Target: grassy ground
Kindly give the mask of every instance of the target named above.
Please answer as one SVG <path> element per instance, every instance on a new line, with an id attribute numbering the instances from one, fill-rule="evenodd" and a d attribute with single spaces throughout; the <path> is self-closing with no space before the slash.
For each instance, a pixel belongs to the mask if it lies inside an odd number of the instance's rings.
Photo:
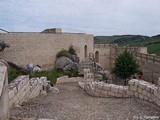
<path id="1" fill-rule="evenodd" d="M 79 75 L 77 73 L 73 71 L 69 71 L 57 70 L 52 70 L 50 71 L 44 71 L 33 74 L 30 74 L 30 78 L 35 77 L 39 77 L 46 76 L 49 81 L 50 79 L 50 83 L 52 84 L 56 84 L 57 80 L 57 78 L 62 76 L 67 75 L 70 77 L 74 77 Z"/>
<path id="2" fill-rule="evenodd" d="M 159 56 L 160 56 L 160 43 L 157 43 L 153 44 L 146 45 L 148 49 L 149 54 L 150 53 L 155 54 Z"/>
<path id="3" fill-rule="evenodd" d="M 43 76 L 47 77 L 47 79 L 52 83 L 50 84 L 55 84 L 57 82 L 57 78 L 62 76 L 67 75 L 70 77 L 75 77 L 79 75 L 74 71 L 70 71 L 56 70 L 51 70 L 49 71 L 44 71 L 32 74 L 28 75 L 31 77 L 29 78 L 38 77 L 43 77 Z M 22 74 L 17 73 L 19 72 L 14 69 L 12 68 L 11 67 L 8 73 L 8 79 L 9 83 L 19 76 L 20 75 Z"/>

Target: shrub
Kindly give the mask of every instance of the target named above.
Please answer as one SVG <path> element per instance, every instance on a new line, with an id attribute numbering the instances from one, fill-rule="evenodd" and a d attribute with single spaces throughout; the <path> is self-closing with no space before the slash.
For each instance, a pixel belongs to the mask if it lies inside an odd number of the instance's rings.
<path id="1" fill-rule="evenodd" d="M 68 53 L 72 55 L 77 55 L 76 50 L 73 46 L 72 44 L 69 48 Z"/>
<path id="2" fill-rule="evenodd" d="M 61 50 L 63 51 L 58 52 L 56 56 L 58 58 L 63 57 L 63 56 L 67 57 L 73 61 L 74 61 L 72 56 L 65 50 Z"/>
<path id="3" fill-rule="evenodd" d="M 8 83 L 12 82 L 12 81 L 18 77 L 20 75 L 17 70 L 11 67 L 10 68 L 8 72 Z"/>
<path id="4" fill-rule="evenodd" d="M 58 52 L 56 56 L 58 58 L 59 58 L 64 56 L 72 60 L 73 60 L 73 57 L 65 50 L 61 50 L 63 51 Z"/>
<path id="5" fill-rule="evenodd" d="M 125 80 L 124 85 L 127 85 L 127 81 L 126 79 L 130 77 L 134 74 L 138 72 L 138 68 L 139 66 L 136 62 L 136 61 L 131 53 L 130 53 L 126 50 L 116 59 L 115 64 L 115 66 L 113 72 L 115 75 Z"/>

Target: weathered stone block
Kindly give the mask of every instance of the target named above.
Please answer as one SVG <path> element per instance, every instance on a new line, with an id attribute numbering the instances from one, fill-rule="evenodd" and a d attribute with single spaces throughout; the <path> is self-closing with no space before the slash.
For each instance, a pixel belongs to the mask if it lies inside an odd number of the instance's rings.
<path id="1" fill-rule="evenodd" d="M 97 88 L 96 87 L 95 92 L 100 93 L 101 93 L 101 89 Z"/>
<path id="2" fill-rule="evenodd" d="M 144 96 L 144 100 L 147 100 L 147 102 L 149 98 L 146 96 Z"/>
<path id="3" fill-rule="evenodd" d="M 99 96 L 100 97 L 104 98 L 105 96 L 105 95 L 101 93 Z"/>
<path id="4" fill-rule="evenodd" d="M 115 94 L 115 93 L 111 91 L 108 91 L 108 95 L 111 96 L 113 96 L 114 98 Z"/>
<path id="5" fill-rule="evenodd" d="M 119 91 L 118 92 L 122 94 L 123 92 L 124 94 L 124 88 L 123 87 L 119 87 Z"/>
<path id="6" fill-rule="evenodd" d="M 146 85 L 144 83 L 140 82 L 138 86 L 140 87 L 138 88 L 145 89 Z"/>
<path id="7" fill-rule="evenodd" d="M 155 95 L 151 94 L 151 97 L 154 103 L 156 102 L 156 99 Z"/>
<path id="8" fill-rule="evenodd" d="M 158 94 L 157 90 L 154 90 L 154 94 L 157 98 Z"/>
<path id="9" fill-rule="evenodd" d="M 131 91 L 137 91 L 137 86 L 130 85 L 129 88 Z"/>
<path id="10" fill-rule="evenodd" d="M 144 91 L 143 89 L 142 94 L 146 96 L 147 93 L 145 89 Z"/>
<path id="11" fill-rule="evenodd" d="M 92 90 L 87 90 L 89 91 L 85 91 L 90 95 L 93 96 L 94 94 Z M 35 94 L 36 94 L 36 93 L 35 92 Z"/>
<path id="12" fill-rule="evenodd" d="M 134 83 L 134 79 L 131 80 L 127 83 L 130 85 L 134 85 L 135 81 Z"/>
<path id="13" fill-rule="evenodd" d="M 160 99 L 156 101 L 156 103 L 160 108 Z"/>
<path id="14" fill-rule="evenodd" d="M 138 98 L 139 94 L 138 96 L 138 92 L 135 92 L 135 97 Z"/>
<path id="15" fill-rule="evenodd" d="M 160 93 L 158 91 L 157 97 L 160 101 Z"/>
<path id="16" fill-rule="evenodd" d="M 107 84 L 103 86 L 103 90 L 111 91 L 109 90 L 111 90 L 111 86 L 108 84 Z"/>
<path id="17" fill-rule="evenodd" d="M 149 97 L 151 96 L 149 92 L 147 92 L 147 97 L 151 98 Z"/>
<path id="18" fill-rule="evenodd" d="M 149 98 L 149 101 L 152 102 L 153 102 L 152 98 Z"/>
<path id="19" fill-rule="evenodd" d="M 138 88 L 138 93 L 142 93 L 142 89 L 140 88 Z"/>
<path id="20" fill-rule="evenodd" d="M 101 83 L 99 83 L 98 86 L 99 89 L 103 89 L 103 84 Z"/>
<path id="21" fill-rule="evenodd" d="M 135 81 L 135 86 L 138 86 L 139 82 L 137 81 Z"/>
<path id="22" fill-rule="evenodd" d="M 134 96 L 134 92 L 129 90 L 127 92 L 128 95 L 133 96 Z"/>
<path id="23" fill-rule="evenodd" d="M 143 94 L 139 94 L 139 98 L 142 99 L 144 98 Z"/>
<path id="24" fill-rule="evenodd" d="M 127 93 L 127 92 L 129 88 L 130 87 L 122 87 L 125 89 L 123 91 L 126 95 Z"/>
<path id="25" fill-rule="evenodd" d="M 119 93 L 115 93 L 115 96 L 119 98 L 122 98 L 123 97 L 122 94 Z"/>
<path id="26" fill-rule="evenodd" d="M 111 92 L 112 91 L 116 93 L 118 92 L 118 87 L 116 86 L 112 86 L 111 88 Z"/>
<path id="27" fill-rule="evenodd" d="M 130 97 L 132 97 L 127 94 L 122 94 L 122 97 L 126 98 Z"/>
<path id="28" fill-rule="evenodd" d="M 150 92 L 151 91 L 151 87 L 149 86 L 150 85 L 146 86 L 146 91 Z"/>
<path id="29" fill-rule="evenodd" d="M 107 93 L 106 95 L 103 96 L 106 97 L 108 97 L 106 98 L 110 97 Z"/>
<path id="30" fill-rule="evenodd" d="M 101 90 L 101 94 L 106 95 L 108 95 L 108 91 L 104 90 Z"/>
<path id="31" fill-rule="evenodd" d="M 100 95 L 100 93 L 95 92 L 93 93 L 95 97 L 99 97 Z"/>
<path id="32" fill-rule="evenodd" d="M 98 82 L 93 82 L 95 88 L 98 88 Z"/>

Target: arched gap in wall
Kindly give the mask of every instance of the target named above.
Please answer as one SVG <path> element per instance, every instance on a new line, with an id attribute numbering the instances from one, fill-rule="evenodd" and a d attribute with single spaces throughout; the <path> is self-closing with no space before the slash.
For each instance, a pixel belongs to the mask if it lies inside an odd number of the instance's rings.
<path id="1" fill-rule="evenodd" d="M 85 45 L 84 48 L 84 57 L 87 58 L 88 51 L 87 50 L 87 45 Z"/>
<path id="2" fill-rule="evenodd" d="M 95 60 L 98 64 L 99 62 L 99 51 L 96 51 L 95 54 Z"/>

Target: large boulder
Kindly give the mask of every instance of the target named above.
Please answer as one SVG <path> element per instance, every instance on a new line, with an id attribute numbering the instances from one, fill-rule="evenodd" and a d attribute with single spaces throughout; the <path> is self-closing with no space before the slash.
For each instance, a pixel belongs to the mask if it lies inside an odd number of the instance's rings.
<path id="1" fill-rule="evenodd" d="M 79 63 L 80 59 L 77 55 L 71 55 L 74 61 L 74 62 Z"/>
<path id="2" fill-rule="evenodd" d="M 27 66 L 22 67 L 21 71 L 22 71 L 28 74 L 31 73 L 36 73 L 42 71 L 41 68 L 41 66 L 33 64 L 34 63 L 30 63 L 30 64 L 25 65 Z"/>
<path id="3" fill-rule="evenodd" d="M 64 56 L 59 58 L 58 58 L 55 63 L 55 67 L 56 69 L 69 70 L 73 70 L 78 71 L 78 64 L 74 62 L 68 58 Z"/>

